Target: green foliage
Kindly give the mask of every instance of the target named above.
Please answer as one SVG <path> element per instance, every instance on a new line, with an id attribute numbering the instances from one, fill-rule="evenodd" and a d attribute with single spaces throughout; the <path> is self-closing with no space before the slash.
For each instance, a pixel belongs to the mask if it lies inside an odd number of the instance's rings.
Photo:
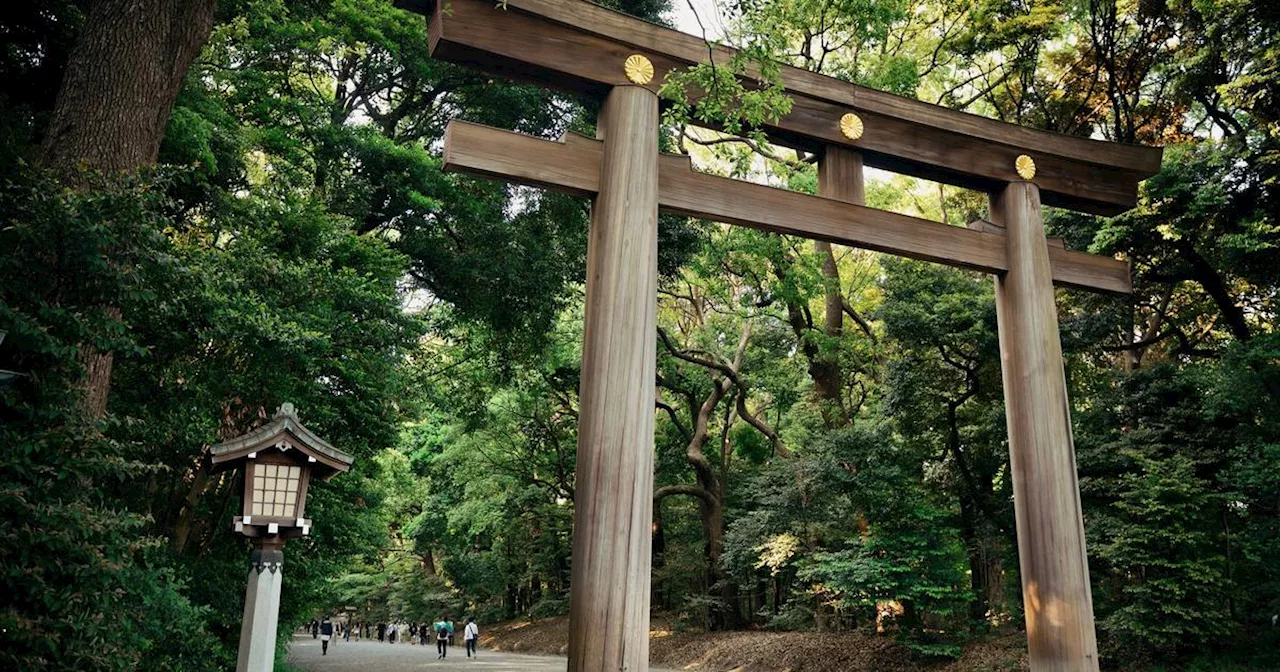
<path id="1" fill-rule="evenodd" d="M 370 621 L 474 612 L 483 620 L 564 613 L 569 587 L 587 205 L 581 200 L 442 173 L 438 150 L 445 123 L 457 117 L 547 137 L 590 128 L 595 105 L 431 60 L 424 21 L 381 0 L 220 2 L 220 22 L 171 112 L 157 176 L 90 176 L 73 192 L 29 170 L 85 5 L 74 0 L 7 9 L 0 67 L 0 213 L 0 367 L 28 373 L 0 401 L 0 667 L 20 669 L 204 669 L 229 667 L 238 629 L 247 545 L 226 526 L 236 483 L 207 474 L 206 446 L 253 427 L 285 399 L 297 404 L 309 426 L 359 458 L 352 473 L 311 489 L 312 537 L 289 543 L 282 633 L 324 608 L 353 605 Z M 1112 219 L 1049 210 L 1048 227 L 1074 248 L 1128 256 L 1136 272 L 1134 299 L 1059 294 L 1097 616 L 1108 664 L 1264 670 L 1280 666 L 1270 615 L 1280 611 L 1280 469 L 1278 291 L 1277 17 L 1260 2 L 1123 3 L 746 0 L 730 3 L 725 41 L 747 47 L 734 59 L 675 72 L 665 81 L 667 149 L 698 144 L 685 125 L 710 124 L 749 141 L 698 148 L 705 169 L 815 193 L 818 156 L 766 147 L 760 129 L 790 111 L 777 62 L 1007 120 L 1077 135 L 1168 145 L 1164 169 L 1144 184 L 1138 208 Z M 954 657 L 967 636 L 1020 621 L 1015 533 L 991 279 L 969 273 L 837 248 L 830 258 L 805 240 L 662 216 L 660 322 L 675 344 L 660 343 L 655 484 L 705 488 L 714 498 L 666 497 L 655 520 L 654 605 L 677 615 L 679 627 L 719 627 L 733 620 L 780 629 L 887 628 L 923 657 Z M 869 172 L 868 204 L 957 225 L 986 215 L 983 194 Z M 87 345 L 116 355 L 108 418 L 95 424 L 80 417 L 81 353 Z M 615 7 L 655 21 L 666 3 L 627 0 Z M 710 398 L 700 458 L 689 459 L 700 408 Z"/>
<path id="2" fill-rule="evenodd" d="M 0 512 L 5 518 L 0 530 L 3 553 L 5 599 L 0 621 L 4 647 L 0 660 L 7 669 L 45 669 L 130 670 L 146 662 L 178 668 L 197 669 L 192 660 L 216 660 L 226 652 L 207 637 L 200 641 L 206 613 L 183 598 L 170 570 L 136 564 L 140 555 L 161 541 L 141 534 L 146 522 L 142 517 L 115 509 L 93 494 L 99 488 L 145 469 L 141 463 L 126 461 L 123 447 L 89 429 L 66 427 L 44 432 L 29 432 L 15 422 L 0 429 L 6 450 L 0 463 L 8 475 L 0 494 Z M 195 648 L 174 640 L 168 626 L 180 626 L 198 642 Z M 61 497 L 50 497 L 51 492 L 65 492 Z"/>
<path id="3" fill-rule="evenodd" d="M 918 64 L 914 58 L 887 52 L 895 30 L 899 30 L 913 8 L 903 0 L 788 0 L 781 2 L 754 0 L 737 0 L 731 4 L 737 19 L 731 35 L 762 51 L 761 56 L 900 95 L 913 96 L 919 83 Z"/>
<path id="4" fill-rule="evenodd" d="M 1101 623 L 1104 629 L 1160 648 L 1199 647 L 1227 633 L 1228 615 L 1225 600 L 1225 578 L 1214 556 L 1213 538 L 1200 518 L 1203 512 L 1215 509 L 1214 497 L 1195 475 L 1191 461 L 1181 455 L 1158 461 L 1139 460 L 1140 472 L 1123 476 L 1117 509 L 1122 523 L 1096 554 L 1111 561 L 1114 570 L 1131 576 L 1116 598 L 1120 606 Z"/>
<path id="5" fill-rule="evenodd" d="M 1214 363 L 1180 369 L 1164 364 L 1124 381 L 1115 392 L 1124 401 L 1084 416 L 1088 427 L 1105 422 L 1107 441 L 1097 444 L 1093 434 L 1081 441 L 1082 490 L 1100 513 L 1089 520 L 1088 533 L 1099 562 L 1095 572 L 1103 630 L 1121 645 L 1142 648 L 1164 656 L 1208 648 L 1273 612 L 1277 602 L 1275 565 L 1257 554 L 1275 552 L 1276 528 L 1266 511 L 1273 505 L 1263 491 L 1274 490 L 1277 463 L 1274 420 L 1261 410 L 1268 404 L 1266 393 L 1241 396 L 1239 386 L 1258 379 L 1250 369 Z"/>
<path id="6" fill-rule="evenodd" d="M 244 2 L 235 16 L 219 26 L 178 103 L 179 118 L 187 107 L 221 128 L 223 118 L 236 119 L 242 150 L 233 159 L 244 165 L 237 179 L 243 186 L 271 185 L 300 191 L 336 215 L 347 217 L 356 233 L 380 236 L 409 258 L 408 272 L 416 284 L 452 306 L 454 317 L 487 325 L 515 356 L 537 348 L 538 338 L 550 328 L 584 271 L 586 208 L 583 202 L 556 194 L 536 194 L 493 182 L 443 174 L 437 146 L 448 120 L 455 117 L 535 134 L 554 135 L 570 127 L 571 120 L 543 89 L 497 82 L 488 76 L 430 59 L 425 23 L 420 15 L 398 10 L 382 0 L 342 0 L 320 3 L 287 3 L 274 0 Z M 193 141 L 171 138 L 165 146 L 175 149 Z"/>
<path id="7" fill-rule="evenodd" d="M 79 410 L 80 342 L 121 353 L 140 352 L 141 344 L 103 307 L 131 301 L 154 299 L 149 280 L 172 261 L 158 232 L 164 191 L 149 177 L 120 180 L 91 175 L 91 190 L 67 191 L 40 173 L 25 170 L 11 174 L 0 192 L 0 206 L 7 215 L 0 229 L 0 329 L 8 331 L 5 347 L 14 353 L 5 364 L 27 375 L 0 398 L 0 474 L 0 565 L 3 569 L 3 605 L 0 609 L 0 665 L 10 669 L 129 670 L 140 666 L 170 669 L 200 669 L 226 661 L 227 651 L 205 633 L 208 611 L 186 599 L 183 574 L 157 550 L 163 541 L 149 532 L 147 517 L 121 507 L 108 493 L 121 486 L 161 474 L 164 467 L 138 458 L 135 443 L 112 437 L 123 429 L 121 423 L 100 424 L 86 421 Z"/>
<path id="8" fill-rule="evenodd" d="M 946 510 L 930 499 L 922 486 L 915 458 L 881 431 L 855 430 L 830 434 L 813 471 L 835 481 L 830 487 L 833 491 L 849 493 L 852 513 L 873 522 L 862 532 L 827 552 L 814 553 L 811 564 L 800 570 L 799 577 L 820 582 L 844 605 L 874 610 L 881 601 L 894 601 L 903 605 L 902 625 L 910 645 L 929 655 L 959 655 L 959 649 L 952 640 L 948 645 L 938 641 L 938 621 L 962 612 L 968 596 L 965 584 L 964 548 Z"/>
<path id="9" fill-rule="evenodd" d="M 552 615 L 566 608 L 576 432 L 577 365 L 581 315 L 562 317 L 542 354 L 535 359 L 499 361 L 472 349 L 485 343 L 483 328 L 455 323 L 448 332 L 455 343 L 425 343 L 414 359 L 425 385 L 418 390 L 424 408 L 422 421 L 408 426 L 401 436 L 399 452 L 380 456 L 379 488 L 389 493 L 384 508 L 392 534 L 395 574 L 376 564 L 364 565 L 343 580 L 378 595 L 367 614 L 421 621 L 443 606 L 457 613 L 471 613 L 488 622 L 521 614 Z M 433 575 L 423 584 L 402 577 Z M 431 370 L 449 372 L 446 376 L 430 377 Z"/>
<path id="10" fill-rule="evenodd" d="M 760 143 L 765 141 L 763 126 L 790 113 L 792 101 L 784 92 L 777 63 L 768 59 L 758 49 L 744 49 L 735 52 L 727 63 L 716 64 L 712 62 L 696 64 L 683 71 L 670 71 L 660 90 L 660 94 L 669 104 L 663 112 L 664 123 L 678 125 L 696 120 L 708 125 L 713 125 L 730 134 L 748 136 Z M 745 83 L 748 73 L 755 80 L 750 87 Z"/>

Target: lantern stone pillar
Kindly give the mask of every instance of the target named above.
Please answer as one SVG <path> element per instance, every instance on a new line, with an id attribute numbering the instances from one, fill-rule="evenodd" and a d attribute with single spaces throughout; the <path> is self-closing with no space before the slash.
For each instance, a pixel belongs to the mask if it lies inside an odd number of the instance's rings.
<path id="1" fill-rule="evenodd" d="M 278 628 L 278 620 L 283 572 L 283 555 L 282 544 L 262 544 L 251 552 L 251 564 L 248 574 L 237 667 L 237 672 L 273 672 L 275 665 L 275 651 Z"/>
<path id="2" fill-rule="evenodd" d="M 309 535 L 312 521 L 304 517 L 308 486 L 315 479 L 326 480 L 349 470 L 354 458 L 329 444 L 302 424 L 293 405 L 285 402 L 270 422 L 244 435 L 213 446 L 211 452 L 212 470 L 239 469 L 242 473 L 242 515 L 234 516 L 232 522 L 235 531 L 252 540 L 251 565 L 248 575 L 236 672 L 274 672 L 275 655 L 283 573 L 283 547 L 286 539 Z"/>

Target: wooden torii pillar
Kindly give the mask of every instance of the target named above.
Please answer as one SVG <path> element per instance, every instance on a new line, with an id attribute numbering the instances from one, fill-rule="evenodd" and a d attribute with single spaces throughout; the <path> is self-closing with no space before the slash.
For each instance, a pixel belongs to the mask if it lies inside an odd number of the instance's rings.
<path id="1" fill-rule="evenodd" d="M 1031 662 L 1034 670 L 1097 670 L 1098 662 L 1085 544 L 1053 285 L 1127 294 L 1131 292 L 1128 262 L 1070 250 L 1044 236 L 1041 203 L 1110 216 L 1135 206 L 1138 182 L 1159 170 L 1161 150 L 1113 144 L 1028 129 L 899 97 L 786 66 L 781 71 L 793 112 L 765 129 L 775 142 L 821 154 L 819 197 L 697 173 L 686 158 L 657 154 L 658 86 L 666 72 L 699 62 L 709 54 L 704 41 L 579 0 L 506 0 L 504 9 L 487 0 L 449 0 L 446 11 L 434 0 L 399 0 L 400 5 L 428 15 L 434 56 L 605 100 L 595 140 L 570 134 L 557 143 L 455 120 L 445 138 L 445 168 L 594 198 L 589 242 L 571 597 L 569 670 L 647 670 L 656 308 L 656 222 L 658 209 L 995 274 L 998 316 L 1024 604 Z M 862 164 L 989 193 L 991 220 L 961 228 L 862 206 Z M 728 62 L 732 50 L 715 48 L 716 62 Z"/>
<path id="2" fill-rule="evenodd" d="M 573 670 L 646 670 L 648 665 L 653 464 L 656 325 L 658 185 L 658 99 L 652 91 L 638 86 L 617 86 L 607 95 L 597 126 L 604 147 L 599 165 L 599 191 L 592 208 L 588 247 L 585 322 L 581 376 L 570 604 L 569 668 Z"/>

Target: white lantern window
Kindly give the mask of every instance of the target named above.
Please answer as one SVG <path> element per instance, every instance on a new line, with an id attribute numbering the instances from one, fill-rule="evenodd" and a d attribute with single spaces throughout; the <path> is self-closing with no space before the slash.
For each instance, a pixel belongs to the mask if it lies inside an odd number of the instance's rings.
<path id="1" fill-rule="evenodd" d="M 296 508 L 301 468 L 297 466 L 255 463 L 253 466 L 253 484 L 252 515 L 257 516 L 284 517 L 291 518 L 296 516 Z"/>

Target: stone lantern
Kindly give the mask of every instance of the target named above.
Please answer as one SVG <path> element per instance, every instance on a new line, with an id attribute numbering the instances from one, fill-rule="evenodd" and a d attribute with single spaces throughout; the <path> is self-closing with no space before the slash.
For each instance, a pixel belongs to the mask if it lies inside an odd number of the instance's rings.
<path id="1" fill-rule="evenodd" d="M 349 470 L 353 457 L 335 448 L 302 425 L 292 404 L 284 403 L 270 422 L 242 436 L 214 446 L 211 452 L 214 471 L 237 468 L 242 470 L 243 500 L 241 515 L 233 517 L 234 529 L 254 541 L 241 632 L 237 672 L 269 672 L 273 670 L 283 566 L 283 545 L 287 539 L 309 534 L 311 521 L 304 516 L 308 486 L 313 478 L 325 480 Z"/>

